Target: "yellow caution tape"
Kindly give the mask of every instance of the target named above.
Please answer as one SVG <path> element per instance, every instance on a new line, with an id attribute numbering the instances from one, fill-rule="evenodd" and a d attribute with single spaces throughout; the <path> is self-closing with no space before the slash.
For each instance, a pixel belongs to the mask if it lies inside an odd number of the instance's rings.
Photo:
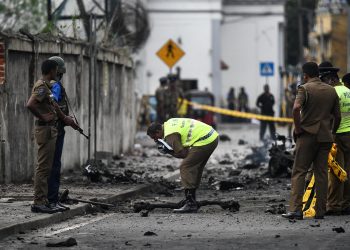
<path id="1" fill-rule="evenodd" d="M 195 108 L 205 110 L 230 116 L 249 119 L 254 119 L 266 121 L 270 121 L 288 123 L 293 123 L 293 119 L 291 118 L 281 117 L 277 117 L 262 115 L 260 115 L 252 113 L 241 112 L 239 111 L 226 109 L 208 105 L 205 105 L 189 101 L 185 99 L 184 98 L 184 103 L 188 103 L 187 104 L 192 106 Z"/>
<path id="2" fill-rule="evenodd" d="M 336 144 L 333 144 L 333 145 L 328 157 L 328 165 L 334 174 L 341 182 L 345 182 L 348 179 L 346 171 L 337 163 L 335 159 L 337 151 Z"/>
<path id="3" fill-rule="evenodd" d="M 306 217 L 314 217 L 316 213 L 314 208 L 316 203 L 316 194 L 314 185 L 315 183 L 315 178 L 313 174 L 310 182 L 304 194 L 303 199 L 303 216 Z M 336 162 L 335 158 L 337 151 L 336 144 L 333 144 L 328 156 L 328 164 L 329 170 L 332 170 L 336 177 L 342 182 L 344 182 L 348 179 L 346 171 Z"/>
<path id="4" fill-rule="evenodd" d="M 312 177 L 305 192 L 303 196 L 302 205 L 303 203 L 303 217 L 308 217 L 306 218 L 314 217 L 316 213 L 315 210 L 316 199 L 315 184 L 315 178 L 313 174 Z"/>

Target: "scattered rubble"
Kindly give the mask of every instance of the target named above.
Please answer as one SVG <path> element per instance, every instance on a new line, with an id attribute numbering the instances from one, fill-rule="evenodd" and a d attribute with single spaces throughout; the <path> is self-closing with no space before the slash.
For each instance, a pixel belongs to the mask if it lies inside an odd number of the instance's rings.
<path id="1" fill-rule="evenodd" d="M 149 210 L 141 210 L 140 213 L 141 217 L 148 217 L 149 215 Z"/>
<path id="2" fill-rule="evenodd" d="M 231 141 L 231 139 L 228 135 L 224 134 L 220 134 L 219 136 L 219 140 L 223 142 L 230 141 Z"/>
<path id="3" fill-rule="evenodd" d="M 238 141 L 238 145 L 244 145 L 248 144 L 248 142 L 242 139 L 239 139 Z"/>
<path id="4" fill-rule="evenodd" d="M 48 242 L 46 245 L 46 247 L 69 247 L 78 245 L 76 239 L 71 237 L 66 240 L 57 242 Z"/>
<path id="5" fill-rule="evenodd" d="M 339 233 L 345 233 L 345 231 L 343 227 L 335 227 L 331 230 L 336 232 Z"/>
<path id="6" fill-rule="evenodd" d="M 157 208 L 162 208 L 177 209 L 183 206 L 184 204 L 184 200 L 177 203 L 173 203 L 169 202 L 165 203 L 157 203 L 141 202 L 137 202 L 133 205 L 134 213 L 138 213 L 143 210 L 147 210 L 149 211 L 153 210 Z M 197 201 L 198 208 L 199 207 L 211 205 L 217 205 L 221 207 L 221 208 L 225 210 L 229 210 L 231 212 L 235 212 L 239 211 L 240 206 L 238 202 L 233 200 L 227 201 L 204 200 L 203 200 L 201 201 Z"/>
<path id="7" fill-rule="evenodd" d="M 159 236 L 157 234 L 151 231 L 148 231 L 144 233 L 144 236 Z"/>
<path id="8" fill-rule="evenodd" d="M 266 210 L 265 209 L 265 213 L 278 214 L 282 214 L 286 213 L 287 209 L 286 211 L 286 208 L 284 204 L 280 204 L 278 205 L 271 205 L 271 207 Z"/>

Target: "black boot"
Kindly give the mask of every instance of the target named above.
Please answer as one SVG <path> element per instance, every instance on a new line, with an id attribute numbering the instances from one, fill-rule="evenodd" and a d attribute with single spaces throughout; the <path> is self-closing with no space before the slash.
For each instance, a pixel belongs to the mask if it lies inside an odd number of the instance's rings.
<path id="1" fill-rule="evenodd" d="M 185 193 L 186 199 L 185 203 L 181 208 L 172 210 L 175 213 L 196 213 L 198 210 L 198 206 L 195 199 L 196 195 L 195 194 L 196 189 L 185 189 Z"/>

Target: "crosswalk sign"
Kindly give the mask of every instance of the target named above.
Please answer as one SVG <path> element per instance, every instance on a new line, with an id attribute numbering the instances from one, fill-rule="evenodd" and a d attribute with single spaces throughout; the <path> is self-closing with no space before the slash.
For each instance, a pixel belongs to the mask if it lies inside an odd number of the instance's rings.
<path id="1" fill-rule="evenodd" d="M 261 62 L 260 65 L 260 75 L 263 76 L 267 76 L 265 77 L 272 76 L 274 75 L 274 63 L 272 62 Z"/>
<path id="2" fill-rule="evenodd" d="M 185 53 L 173 40 L 169 39 L 159 50 L 156 54 L 169 68 L 172 68 L 185 54 Z"/>

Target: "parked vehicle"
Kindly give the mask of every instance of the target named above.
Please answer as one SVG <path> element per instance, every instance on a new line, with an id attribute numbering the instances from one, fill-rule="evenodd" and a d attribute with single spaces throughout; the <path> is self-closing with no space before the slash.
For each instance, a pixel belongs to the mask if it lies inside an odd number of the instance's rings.
<path id="1" fill-rule="evenodd" d="M 215 128 L 216 128 L 216 123 L 215 114 L 212 112 L 204 110 L 199 109 L 188 104 L 187 109 L 187 117 L 195 119 L 203 122 Z M 200 104 L 213 106 L 215 101 L 215 98 L 213 94 L 209 92 L 205 91 L 194 90 L 190 90 L 185 93 L 185 98 L 190 101 L 193 102 Z"/>

